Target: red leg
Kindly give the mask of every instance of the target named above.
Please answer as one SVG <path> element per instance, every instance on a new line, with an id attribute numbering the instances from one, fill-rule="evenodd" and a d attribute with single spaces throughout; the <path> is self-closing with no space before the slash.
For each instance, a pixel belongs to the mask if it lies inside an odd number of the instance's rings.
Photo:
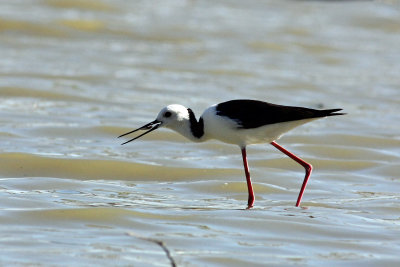
<path id="1" fill-rule="evenodd" d="M 312 165 L 306 162 L 292 153 L 287 150 L 278 144 L 274 141 L 270 143 L 279 150 L 284 153 L 291 158 L 301 165 L 305 168 L 305 177 L 297 199 L 296 206 L 297 207 L 299 206 L 306 187 L 307 183 L 312 171 Z"/>
<path id="2" fill-rule="evenodd" d="M 248 205 L 247 209 L 249 209 L 253 207 L 254 199 L 255 199 L 251 181 L 250 176 L 250 174 L 247 160 L 246 149 L 244 146 L 241 150 L 242 154 L 244 167 L 246 178 L 248 190 Z"/>

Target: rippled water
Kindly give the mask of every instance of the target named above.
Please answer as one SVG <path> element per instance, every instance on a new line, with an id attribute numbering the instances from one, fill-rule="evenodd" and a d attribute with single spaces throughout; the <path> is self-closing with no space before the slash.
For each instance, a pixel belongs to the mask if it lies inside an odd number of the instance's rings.
<path id="1" fill-rule="evenodd" d="M 0 223 L 0 266 L 170 266 L 171 262 L 158 241 L 162 242 L 178 266 L 286 266 L 290 265 L 331 266 L 394 266 L 400 263 L 399 167 L 400 151 L 400 64 L 400 3 L 396 1 L 178 1 L 17 0 L 0 2 Z M 178 103 L 191 107 L 198 115 L 211 104 L 235 98 L 252 98 L 282 104 L 322 108 L 343 108 L 348 115 L 320 120 L 293 130 L 278 142 L 313 164 L 314 170 L 300 208 L 293 207 L 304 175 L 302 168 L 269 145 L 251 146 L 248 151 L 256 198 L 254 209 L 246 210 L 247 193 L 239 148 L 214 141 L 202 144 L 190 143 L 174 133 L 162 129 L 124 147 L 116 136 L 153 120 L 160 109 L 167 104 Z"/>

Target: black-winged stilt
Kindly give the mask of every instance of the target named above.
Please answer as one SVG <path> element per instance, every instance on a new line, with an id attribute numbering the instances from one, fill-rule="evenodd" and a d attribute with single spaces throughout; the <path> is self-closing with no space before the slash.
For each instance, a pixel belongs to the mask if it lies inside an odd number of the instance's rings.
<path id="1" fill-rule="evenodd" d="M 194 142 L 202 142 L 211 139 L 215 139 L 226 143 L 238 145 L 241 149 L 248 190 L 248 208 L 252 208 L 254 201 L 254 194 L 251 182 L 246 153 L 246 146 L 252 144 L 265 143 L 269 143 L 304 167 L 305 169 L 305 177 L 297 199 L 296 206 L 299 206 L 306 186 L 312 170 L 312 165 L 304 161 L 275 142 L 278 139 L 286 132 L 296 127 L 316 119 L 329 116 L 343 115 L 346 113 L 337 113 L 340 109 L 332 109 L 320 110 L 298 107 L 278 105 L 256 100 L 233 100 L 213 105 L 206 109 L 198 121 L 197 120 L 192 110 L 181 105 L 175 104 L 169 105 L 161 110 L 155 120 L 137 129 L 124 134 L 118 137 L 122 137 L 140 130 L 148 130 L 140 135 L 121 144 L 123 145 L 135 140 L 144 135 L 161 127 L 169 128 L 179 133 Z"/>

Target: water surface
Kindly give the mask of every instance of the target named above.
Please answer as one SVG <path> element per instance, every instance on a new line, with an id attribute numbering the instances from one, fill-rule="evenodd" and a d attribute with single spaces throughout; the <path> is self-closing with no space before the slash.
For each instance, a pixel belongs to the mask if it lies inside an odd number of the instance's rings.
<path id="1" fill-rule="evenodd" d="M 397 1 L 196 1 L 125 1 L 30 0 L 0 2 L 0 199 L 0 266 L 171 266 L 164 250 L 154 240 L 163 242 L 178 266 L 351 266 L 393 266 L 399 264 L 400 234 L 399 198 L 400 120 L 399 110 L 400 98 L 400 7 Z M 293 207 L 303 178 L 303 168 L 269 145 L 249 146 L 248 153 L 256 197 L 254 209 L 246 210 L 247 193 L 239 148 L 214 141 L 201 144 L 191 143 L 164 128 L 124 147 L 116 136 L 153 120 L 160 109 L 167 104 L 179 103 L 192 108 L 198 115 L 211 104 L 235 98 L 251 98 L 282 104 L 321 108 L 343 108 L 348 115 L 320 120 L 298 128 L 284 136 L 279 143 L 313 164 L 314 170 L 300 208 Z"/>

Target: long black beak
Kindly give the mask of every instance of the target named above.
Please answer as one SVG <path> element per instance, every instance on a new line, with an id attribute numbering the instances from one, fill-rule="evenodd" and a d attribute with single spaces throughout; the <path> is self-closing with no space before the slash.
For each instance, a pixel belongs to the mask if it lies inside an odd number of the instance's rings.
<path id="1" fill-rule="evenodd" d="M 163 123 L 157 120 L 154 120 L 154 121 L 147 124 L 137 129 L 126 133 L 119 136 L 117 137 L 119 138 L 135 132 L 141 130 L 149 130 L 144 133 L 138 136 L 123 143 L 120 145 L 123 145 L 133 141 L 152 131 L 156 130 L 156 129 Z"/>

